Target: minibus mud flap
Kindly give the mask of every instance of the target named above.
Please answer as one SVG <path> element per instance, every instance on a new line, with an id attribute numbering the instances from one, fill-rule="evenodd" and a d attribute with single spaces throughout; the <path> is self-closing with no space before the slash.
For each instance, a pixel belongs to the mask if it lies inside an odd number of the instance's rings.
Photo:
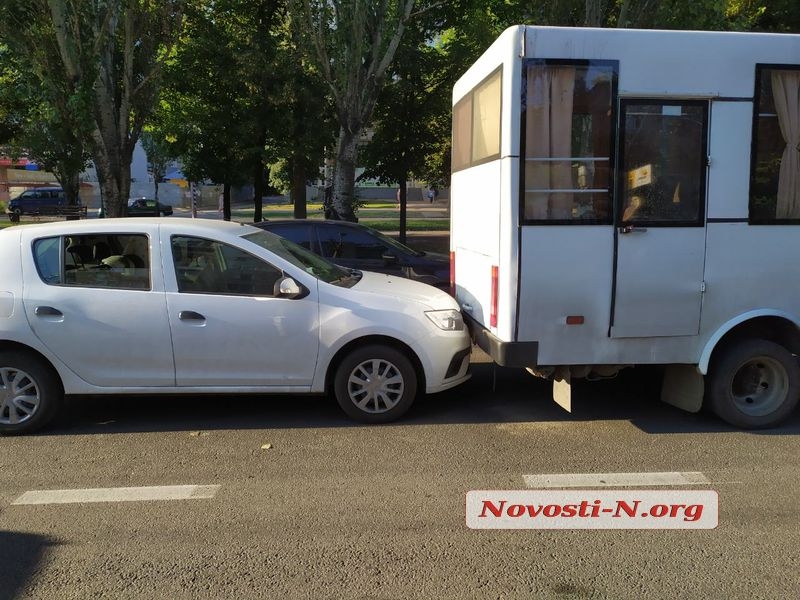
<path id="1" fill-rule="evenodd" d="M 696 365 L 684 364 L 665 365 L 661 394 L 661 401 L 692 413 L 699 412 L 702 406 L 704 393 L 704 376 L 699 371 Z"/>
<path id="2" fill-rule="evenodd" d="M 568 412 L 572 413 L 571 402 L 571 384 L 572 372 L 570 367 L 526 367 L 526 371 L 536 377 L 552 381 L 553 387 L 552 397 L 555 403 Z M 589 370 L 589 367 L 583 367 L 580 371 L 580 377 L 585 377 Z"/>
<path id="3" fill-rule="evenodd" d="M 553 401 L 566 411 L 570 413 L 572 412 L 571 401 L 571 376 L 568 374 L 561 378 L 553 380 Z"/>

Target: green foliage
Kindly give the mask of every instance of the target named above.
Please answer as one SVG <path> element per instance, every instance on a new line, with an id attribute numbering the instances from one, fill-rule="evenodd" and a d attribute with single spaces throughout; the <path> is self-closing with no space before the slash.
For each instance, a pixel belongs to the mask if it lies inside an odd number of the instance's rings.
<path id="1" fill-rule="evenodd" d="M 449 121 L 446 130 L 437 127 L 437 116 L 449 110 L 449 90 L 443 88 L 441 74 L 443 59 L 440 49 L 426 43 L 423 30 L 409 28 L 392 66 L 390 80 L 380 94 L 374 115 L 374 136 L 361 152 L 362 161 L 367 167 L 362 177 L 376 179 L 383 184 L 393 184 L 408 180 L 410 175 L 421 176 L 426 170 L 426 159 L 436 151 L 436 140 L 448 135 Z"/>
<path id="2" fill-rule="evenodd" d="M 800 33 L 800 3 L 796 0 L 731 0 L 728 4 L 728 16 L 735 29 L 743 30 L 766 31 L 784 33 Z"/>
<path id="3" fill-rule="evenodd" d="M 77 177 L 86 161 L 86 148 L 91 149 L 109 216 L 124 214 L 130 182 L 130 166 L 133 150 L 157 97 L 161 62 L 169 53 L 174 33 L 180 26 L 182 0 L 145 0 L 88 2 L 81 0 L 7 0 L 0 5 L 0 36 L 13 52 L 28 87 L 28 123 L 20 140 L 39 161 L 53 169 L 69 196 L 73 188 L 77 191 Z"/>
<path id="4" fill-rule="evenodd" d="M 405 32 L 415 0 L 296 0 L 295 7 L 304 17 L 306 24 L 304 32 L 309 52 L 327 86 L 335 107 L 339 130 L 332 193 L 332 204 L 337 214 L 344 220 L 353 220 L 355 174 L 359 139 L 362 132 L 370 123 L 377 100 L 386 79 L 388 70 Z"/>
<path id="5" fill-rule="evenodd" d="M 87 83 L 69 78 L 59 67 L 61 61 L 52 22 L 48 20 L 47 15 L 26 4 L 8 3 L 0 6 L 0 36 L 3 41 L 0 51 L 3 66 L 0 75 L 0 139 L 11 146 L 16 153 L 24 153 L 46 169 L 53 172 L 66 192 L 68 202 L 73 203 L 78 199 L 79 176 L 88 163 L 88 145 L 91 117 L 88 99 L 91 89 Z"/>
<path id="6" fill-rule="evenodd" d="M 795 0 L 516 0 L 417 0 L 407 19 L 404 0 L 132 0 L 128 2 L 72 0 L 5 0 L 0 3 L 0 144 L 26 151 L 65 180 L 76 182 L 91 147 L 96 161 L 106 159 L 112 180 L 128 168 L 131 149 L 142 131 L 151 163 L 156 155 L 179 156 L 189 177 L 230 183 L 258 182 L 268 170 L 274 186 L 299 197 L 306 179 L 315 179 L 324 154 L 333 155 L 335 134 L 340 129 L 353 136 L 370 123 L 375 133 L 358 163 L 367 167 L 367 176 L 392 184 L 412 176 L 441 187 L 448 183 L 450 163 L 450 100 L 453 84 L 506 27 L 521 23 L 546 25 L 745 30 L 800 32 L 800 3 Z M 183 12 L 185 28 L 176 40 Z"/>
<path id="7" fill-rule="evenodd" d="M 162 138 L 170 140 L 171 153 L 179 158 L 187 175 L 194 180 L 206 180 L 237 185 L 250 181 L 256 189 L 255 197 L 260 209 L 260 195 L 267 190 L 263 176 L 270 171 L 268 165 L 279 161 L 286 166 L 280 186 L 291 187 L 291 174 L 296 167 L 309 170 L 320 164 L 324 148 L 332 137 L 327 99 L 322 91 L 324 86 L 298 49 L 296 19 L 289 13 L 284 0 L 220 0 L 211 4 L 201 0 L 194 0 L 187 5 L 185 36 L 167 68 L 167 83 L 153 126 Z"/>

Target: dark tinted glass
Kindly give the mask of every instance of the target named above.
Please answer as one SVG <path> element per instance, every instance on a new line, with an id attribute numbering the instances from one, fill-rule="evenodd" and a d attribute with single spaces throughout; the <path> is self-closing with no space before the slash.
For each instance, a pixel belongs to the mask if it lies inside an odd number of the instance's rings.
<path id="1" fill-rule="evenodd" d="M 287 239 L 309 250 L 316 251 L 316 248 L 312 248 L 313 230 L 311 225 L 301 224 L 303 225 L 287 224 L 270 224 L 267 230 Z"/>
<path id="2" fill-rule="evenodd" d="M 387 250 L 386 246 L 377 238 L 354 227 L 323 227 L 319 229 L 320 242 L 322 249 L 322 255 L 332 260 L 341 259 L 381 259 Z"/>

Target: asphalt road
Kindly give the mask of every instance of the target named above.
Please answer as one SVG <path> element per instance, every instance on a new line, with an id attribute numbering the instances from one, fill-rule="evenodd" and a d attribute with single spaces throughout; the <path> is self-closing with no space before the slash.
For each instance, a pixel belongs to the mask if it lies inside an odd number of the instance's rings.
<path id="1" fill-rule="evenodd" d="M 658 402 L 656 372 L 623 373 L 617 380 L 578 386 L 571 416 L 547 400 L 548 386 L 524 373 L 476 363 L 473 379 L 464 386 L 421 400 L 403 422 L 374 428 L 346 422 L 333 401 L 322 398 L 116 398 L 72 400 L 60 422 L 42 435 L 0 439 L 0 598 L 50 599 L 119 598 L 153 599 L 226 598 L 556 598 L 735 598 L 794 599 L 800 597 L 800 509 L 798 505 L 800 413 L 781 429 L 757 433 L 736 431 L 707 415 L 689 415 Z M 525 490 L 525 475 L 556 473 L 614 473 L 700 471 L 711 483 L 694 487 L 719 493 L 719 526 L 709 530 L 559 530 L 481 531 L 465 526 L 465 493 L 477 489 Z M 216 486 L 208 498 L 64 504 L 12 504 L 28 491 L 176 485 Z"/>

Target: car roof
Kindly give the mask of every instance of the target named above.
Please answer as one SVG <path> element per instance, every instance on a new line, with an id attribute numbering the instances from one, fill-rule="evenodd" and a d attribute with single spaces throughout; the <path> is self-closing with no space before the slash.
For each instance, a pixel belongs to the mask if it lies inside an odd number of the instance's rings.
<path id="1" fill-rule="evenodd" d="M 165 226 L 174 228 L 182 233 L 199 236 L 231 235 L 240 236 L 248 230 L 252 232 L 258 231 L 249 225 L 237 222 L 212 219 L 193 219 L 177 217 L 126 217 L 120 218 L 89 219 L 72 221 L 61 221 L 41 223 L 33 223 L 6 228 L 0 232 L 8 230 L 17 230 L 34 231 L 37 236 L 102 233 L 121 233 L 142 231 L 143 227 L 149 230 L 153 230 Z"/>
<path id="2" fill-rule="evenodd" d="M 254 223 L 257 226 L 284 225 L 299 225 L 311 223 L 317 225 L 331 225 L 349 227 L 363 229 L 372 229 L 367 225 L 354 222 L 338 220 L 303 219 L 270 219 L 265 221 Z"/>

